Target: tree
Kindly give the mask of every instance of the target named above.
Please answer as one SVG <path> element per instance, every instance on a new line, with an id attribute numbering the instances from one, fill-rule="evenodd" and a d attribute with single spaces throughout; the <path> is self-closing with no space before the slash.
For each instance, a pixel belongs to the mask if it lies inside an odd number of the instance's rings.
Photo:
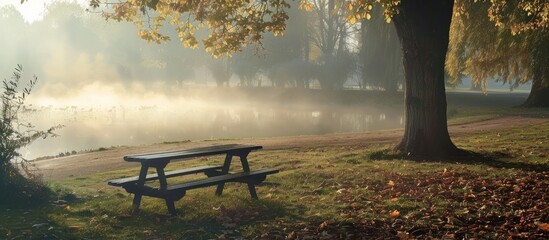
<path id="1" fill-rule="evenodd" d="M 254 54 L 252 47 L 247 47 L 241 52 L 239 52 L 233 55 L 233 57 L 231 60 L 231 69 L 234 73 L 240 80 L 240 86 L 245 87 L 250 87 L 254 86 L 254 81 L 262 66 L 262 60 L 258 56 Z M 256 84 L 260 86 L 260 83 Z"/>
<path id="2" fill-rule="evenodd" d="M 448 133 L 447 126 L 444 69 L 446 54 L 448 48 L 450 24 L 453 13 L 454 0 L 350 0 L 347 5 L 348 16 L 347 20 L 351 23 L 370 18 L 374 2 L 380 2 L 385 9 L 384 14 L 387 21 L 393 20 L 403 53 L 403 62 L 405 73 L 405 124 L 404 137 L 396 149 L 413 156 L 444 157 L 464 154 L 452 142 Z M 207 25 L 211 34 L 202 41 L 206 51 L 216 55 L 240 50 L 243 44 L 260 42 L 263 32 L 269 31 L 279 34 L 284 30 L 287 17 L 286 10 L 289 6 L 285 0 L 245 1 L 207 1 L 203 0 L 191 1 L 147 0 L 144 1 L 131 1 L 111 2 L 112 12 L 104 14 L 109 18 L 134 22 L 140 27 L 149 26 L 147 30 L 140 30 L 140 35 L 150 41 L 158 41 L 169 40 L 159 32 L 161 27 L 165 22 L 174 24 L 183 43 L 188 46 L 197 46 L 198 42 L 192 33 L 196 26 Z M 520 31 L 538 28 L 549 28 L 548 3 L 543 0 L 520 0 L 520 8 L 533 15 L 532 20 L 522 24 L 514 24 Z M 501 22 L 503 14 L 499 9 L 508 1 L 491 1 L 491 16 L 496 23 Z M 92 0 L 91 5 L 99 8 L 100 0 Z M 150 16 L 149 11 L 154 11 L 155 15 Z"/>
<path id="3" fill-rule="evenodd" d="M 464 151 L 457 148 L 450 139 L 447 128 L 445 86 L 444 73 L 445 56 L 448 49 L 450 25 L 453 13 L 454 0 L 403 0 L 399 1 L 380 1 L 386 9 L 384 13 L 387 20 L 393 19 L 402 49 L 405 74 L 405 125 L 404 136 L 396 149 L 414 156 L 441 157 L 463 155 Z M 539 0 L 530 1 L 520 0 L 518 6 L 524 11 L 531 15 L 531 20 L 523 24 L 518 22 L 512 27 L 516 27 L 517 31 L 530 30 L 538 28 L 548 28 L 549 22 L 549 3 Z M 356 0 L 349 5 L 354 11 L 350 16 L 351 20 L 359 18 L 367 18 L 372 8 L 371 1 L 364 1 Z M 490 1 L 490 16 L 496 24 L 500 23 L 506 14 L 500 10 L 506 6 L 506 1 Z"/>
<path id="4" fill-rule="evenodd" d="M 490 20 L 488 13 L 491 6 L 487 3 L 473 4 L 471 1 L 457 1 L 456 13 L 452 23 L 450 46 L 448 53 L 446 66 L 453 82 L 460 82 L 462 77 L 466 75 L 471 76 L 474 85 L 484 87 L 490 77 L 508 84 L 513 88 L 532 80 L 532 88 L 529 96 L 523 106 L 530 107 L 549 107 L 549 66 L 549 30 L 529 31 L 518 34 L 509 28 L 517 18 L 523 21 L 529 17 L 527 13 L 523 12 L 516 2 L 509 2 L 502 11 L 511 17 L 503 19 L 503 23 L 497 26 Z"/>
<path id="5" fill-rule="evenodd" d="M 355 60 L 348 50 L 347 38 L 351 32 L 351 28 L 346 19 L 346 1 L 340 0 L 312 0 L 310 4 L 305 8 L 310 9 L 313 13 L 314 17 L 310 28 L 314 30 L 311 35 L 311 39 L 314 46 L 320 50 L 321 54 L 318 60 L 321 66 L 318 76 L 318 80 L 322 89 L 333 89 L 342 88 L 348 77 L 355 68 Z"/>
<path id="6" fill-rule="evenodd" d="M 207 66 L 216 82 L 216 83 L 218 87 L 229 86 L 229 81 L 232 76 L 232 73 L 230 63 L 230 59 L 228 58 L 215 58 L 217 59 L 213 59 L 207 63 Z"/>
<path id="7" fill-rule="evenodd" d="M 394 23 L 401 44 L 403 55 L 403 62 L 405 73 L 405 123 L 404 136 L 397 148 L 400 151 L 414 155 L 433 157 L 460 155 L 461 151 L 451 141 L 447 128 L 446 103 L 444 73 L 445 56 L 448 46 L 449 31 L 453 6 L 453 0 L 430 0 L 424 1 L 404 0 L 394 8 L 399 12 L 394 16 Z"/>
<path id="8" fill-rule="evenodd" d="M 295 2 L 290 2 L 290 9 L 287 10 L 289 19 L 286 21 L 287 25 L 283 37 L 278 37 L 268 33 L 263 41 L 264 48 L 261 54 L 265 56 L 263 65 L 263 69 L 271 81 L 272 86 L 276 86 L 280 87 L 289 86 L 303 88 L 309 88 L 311 79 L 315 79 L 314 69 L 315 65 L 310 62 L 310 37 L 313 32 L 308 26 L 308 23 L 311 19 L 308 12 L 299 10 L 299 5 Z"/>
<path id="9" fill-rule="evenodd" d="M 361 43 L 359 56 L 361 64 L 361 73 L 363 86 L 379 90 L 390 92 L 396 92 L 398 89 L 398 85 L 402 83 L 403 75 L 402 55 L 397 35 L 393 23 L 386 23 L 383 14 L 383 8 L 378 6 L 372 10 L 375 11 L 370 20 L 361 20 L 361 26 L 360 43 Z"/>

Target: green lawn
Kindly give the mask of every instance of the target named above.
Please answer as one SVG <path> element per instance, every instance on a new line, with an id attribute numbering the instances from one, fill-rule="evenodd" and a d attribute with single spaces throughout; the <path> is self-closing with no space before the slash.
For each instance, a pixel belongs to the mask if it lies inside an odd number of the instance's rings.
<path id="1" fill-rule="evenodd" d="M 389 152 L 373 154 L 390 146 L 376 145 L 363 150 L 351 147 L 295 149 L 255 152 L 250 164 L 255 167 L 273 167 L 282 170 L 279 174 L 271 175 L 258 189 L 259 201 L 250 200 L 246 186 L 236 183 L 228 184 L 222 197 L 214 197 L 214 188 L 194 190 L 175 204 L 181 214 L 174 218 L 168 216 L 163 201 L 145 197 L 139 214 L 131 214 L 131 195 L 118 188 L 107 186 L 106 180 L 136 173 L 136 168 L 50 182 L 60 202 L 51 202 L 36 206 L 0 208 L 0 238 L 74 238 L 103 239 L 120 238 L 154 239 L 161 238 L 183 239 L 242 238 L 246 239 L 315 238 L 345 238 L 366 237 L 397 238 L 434 236 L 440 238 L 506 238 L 510 237 L 542 238 L 547 236 L 549 183 L 548 175 L 549 123 L 526 128 L 462 136 L 454 139 L 458 146 L 482 154 L 487 157 L 450 162 L 427 162 L 403 160 Z M 173 164 L 172 169 L 183 165 Z M 220 162 L 212 158 L 207 161 Z"/>
<path id="2" fill-rule="evenodd" d="M 453 139 L 459 147 L 484 155 L 451 161 L 422 161 L 402 160 L 400 155 L 385 150 L 390 145 L 370 145 L 366 148 L 321 146 L 313 148 L 297 148 L 282 150 L 252 152 L 249 164 L 255 168 L 267 167 L 280 169 L 280 173 L 270 176 L 258 189 L 259 201 L 250 200 L 246 185 L 229 183 L 222 197 L 214 197 L 215 188 L 192 190 L 181 200 L 176 203 L 180 216 L 169 217 L 163 201 L 144 197 L 140 214 L 131 215 L 132 196 L 121 189 L 105 185 L 107 180 L 136 174 L 139 169 L 129 169 L 73 178 L 49 183 L 57 196 L 49 202 L 30 206 L 0 206 L 0 239 L 236 239 L 301 239 L 366 238 L 397 239 L 434 237 L 445 239 L 467 238 L 484 239 L 503 239 L 514 238 L 547 239 L 549 235 L 549 122 L 531 127 L 466 135 Z M 206 162 L 219 163 L 222 158 L 208 158 Z M 183 167 L 184 163 L 171 164 L 171 168 Z"/>

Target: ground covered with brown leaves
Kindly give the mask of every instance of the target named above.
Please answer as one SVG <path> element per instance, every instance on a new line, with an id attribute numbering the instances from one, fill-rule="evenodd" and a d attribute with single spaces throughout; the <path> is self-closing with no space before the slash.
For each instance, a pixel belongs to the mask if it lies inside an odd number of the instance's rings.
<path id="1" fill-rule="evenodd" d="M 347 217 L 348 221 L 333 222 L 325 221 L 310 225 L 297 226 L 287 225 L 285 229 L 294 229 L 288 234 L 278 231 L 268 232 L 256 238 L 283 239 L 481 239 L 549 239 L 549 174 L 545 172 L 531 172 L 527 175 L 517 174 L 501 179 L 491 179 L 471 173 L 446 169 L 439 174 L 419 172 L 414 176 L 391 173 L 384 173 L 378 169 L 388 179 L 393 179 L 385 183 L 374 183 L 364 178 L 357 186 L 340 189 L 339 201 L 346 203 L 348 207 L 341 214 Z M 408 209 L 387 210 L 387 201 L 395 202 L 406 201 L 412 203 Z M 356 193 L 359 188 L 365 188 L 379 194 L 371 198 Z M 367 215 L 373 211 L 388 217 L 374 220 Z"/>

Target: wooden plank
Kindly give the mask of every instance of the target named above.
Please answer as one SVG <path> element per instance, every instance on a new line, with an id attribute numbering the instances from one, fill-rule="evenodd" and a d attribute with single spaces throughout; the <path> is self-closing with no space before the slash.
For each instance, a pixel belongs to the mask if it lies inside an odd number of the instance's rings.
<path id="1" fill-rule="evenodd" d="M 167 190 L 170 191 L 181 191 L 199 188 L 204 187 L 213 186 L 218 184 L 224 182 L 238 181 L 246 179 L 262 178 L 266 175 L 271 174 L 278 173 L 279 171 L 275 169 L 259 169 L 261 170 L 256 170 L 248 172 L 244 172 L 217 176 L 204 179 L 196 180 L 188 182 L 170 185 L 168 185 Z"/>
<path id="2" fill-rule="evenodd" d="M 165 174 L 167 178 L 186 175 L 203 172 L 205 172 L 209 170 L 218 170 L 222 168 L 222 166 L 201 166 L 197 167 L 194 167 L 185 169 L 181 169 L 167 172 Z M 139 177 L 137 176 L 133 176 L 135 177 L 130 177 L 118 179 L 110 180 L 108 182 L 109 185 L 114 186 L 121 186 L 127 184 L 132 184 L 137 183 Z M 146 177 L 146 181 L 150 181 L 159 179 L 158 178 L 158 174 L 148 174 Z"/>
<path id="3" fill-rule="evenodd" d="M 252 145 L 230 144 L 225 145 L 220 145 L 198 148 L 177 151 L 167 152 L 150 153 L 124 156 L 124 160 L 130 162 L 142 162 L 164 160 L 178 160 L 197 157 L 203 156 L 207 156 L 230 153 L 231 152 L 236 154 L 232 154 L 237 156 L 239 152 L 247 152 L 260 149 L 262 148 L 262 146 Z"/>

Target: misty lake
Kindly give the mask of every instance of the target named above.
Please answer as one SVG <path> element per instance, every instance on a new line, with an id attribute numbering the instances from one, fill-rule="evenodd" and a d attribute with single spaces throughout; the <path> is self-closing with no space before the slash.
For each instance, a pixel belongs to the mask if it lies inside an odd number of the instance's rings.
<path id="1" fill-rule="evenodd" d="M 156 105 L 128 107 L 124 106 L 106 107 L 97 106 L 87 107 L 67 106 L 63 107 L 47 106 L 31 106 L 23 112 L 21 120 L 32 123 L 40 130 L 59 124 L 65 126 L 57 131 L 58 137 L 38 140 L 20 151 L 27 160 L 43 156 L 55 156 L 61 153 L 98 149 L 102 147 L 139 145 L 168 142 L 190 140 L 226 139 L 325 134 L 331 133 L 358 132 L 397 128 L 403 125 L 403 114 L 401 109 L 385 109 L 381 110 L 367 107 L 318 106 L 314 107 L 258 106 L 247 104 L 225 104 L 221 102 L 208 103 L 199 101 L 186 101 L 175 106 L 160 106 Z"/>

